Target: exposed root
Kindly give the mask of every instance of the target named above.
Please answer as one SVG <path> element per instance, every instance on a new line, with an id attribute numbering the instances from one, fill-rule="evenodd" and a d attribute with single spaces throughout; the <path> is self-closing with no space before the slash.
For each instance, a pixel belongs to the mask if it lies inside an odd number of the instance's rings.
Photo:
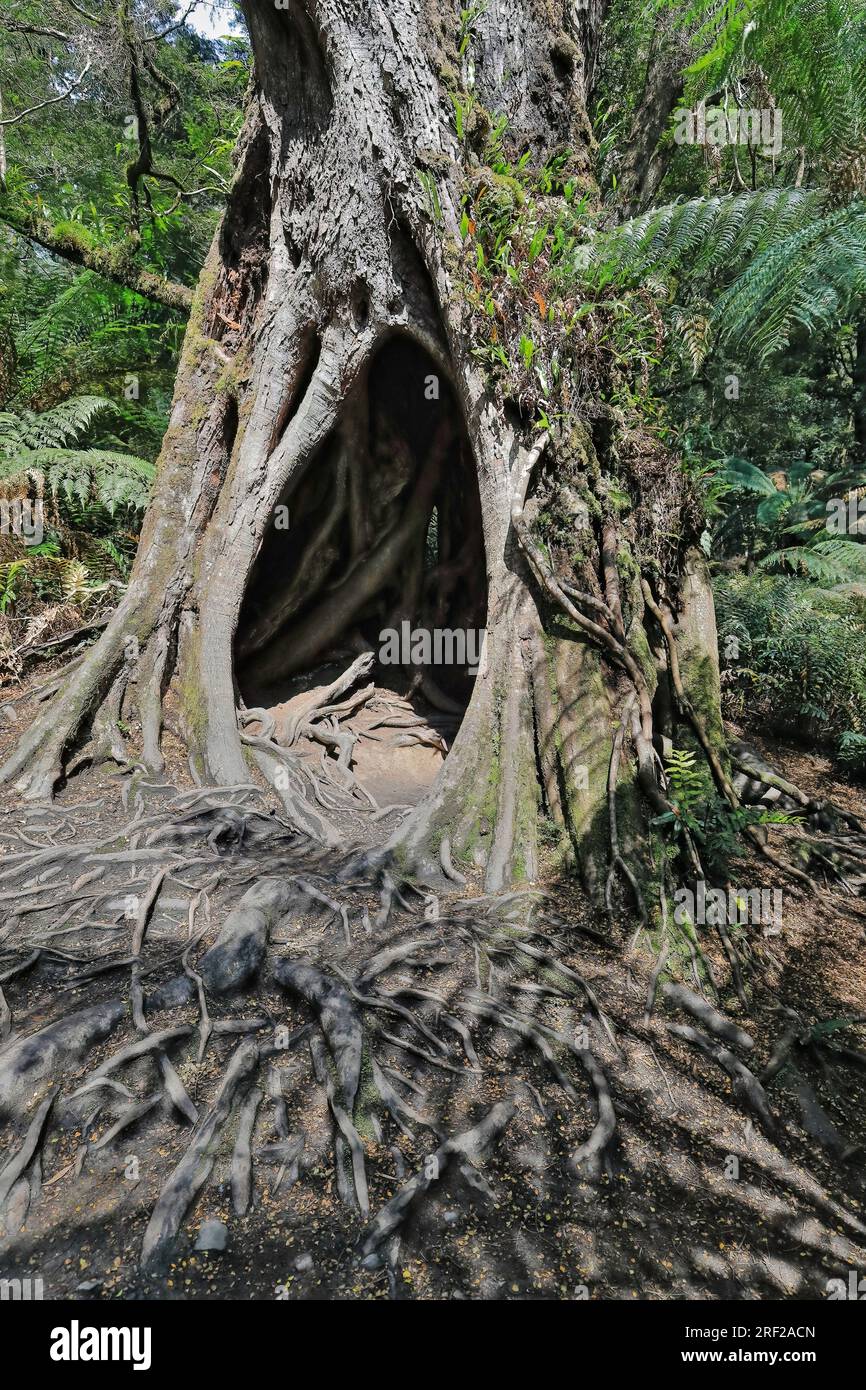
<path id="1" fill-rule="evenodd" d="M 27 1169 L 38 1149 L 56 1096 L 55 1089 L 40 1105 L 28 1129 L 23 1143 L 17 1152 L 13 1154 L 0 1172 L 0 1211 L 18 1180 Z"/>
<path id="2" fill-rule="evenodd" d="M 62 971 L 75 985 L 132 967 L 128 994 L 53 1023 L 0 1049 L 0 1095 L 8 1114 L 28 1115 L 28 1135 L 0 1176 L 7 1206 L 31 1201 L 28 1176 L 46 1133 L 63 1077 L 132 1017 L 138 1031 L 81 1075 L 62 1105 L 80 1107 L 82 1138 L 71 1159 L 50 1175 L 55 1184 L 131 1140 L 146 1145 L 155 1126 L 192 1126 L 185 1153 L 162 1186 L 140 1254 L 147 1275 L 162 1273 L 176 1256 L 188 1216 L 219 1160 L 236 1218 L 255 1219 L 264 1187 L 273 1194 L 321 1171 L 321 1159 L 330 1152 L 337 1195 L 363 1221 L 380 1208 L 361 1237 L 361 1259 L 369 1270 L 392 1264 L 408 1216 L 449 1167 L 487 1198 L 494 1190 L 474 1164 L 520 1109 L 516 1097 L 493 1105 L 474 1128 L 450 1137 L 443 1115 L 494 1100 L 503 1078 L 515 1076 L 532 1103 L 533 1145 L 552 1163 L 563 1111 L 572 1130 L 559 1181 L 597 1179 L 613 1170 L 620 1086 L 630 1036 L 646 1040 L 610 1009 L 603 989 L 562 956 L 588 949 L 611 958 L 611 939 L 549 911 L 548 894 L 530 888 L 449 900 L 403 880 L 390 857 L 366 852 L 335 862 L 303 841 L 299 863 L 293 838 L 249 809 L 259 791 L 238 784 L 214 792 L 162 793 L 168 816 L 138 806 L 124 831 L 134 849 L 90 839 L 71 854 L 61 834 L 35 829 L 9 869 L 47 876 L 19 905 L 49 911 L 67 875 L 78 940 L 29 949 L 20 925 L 0 975 L 7 983 L 33 971 Z M 770 1109 L 763 1085 L 730 1049 L 752 1051 L 753 1038 L 701 995 L 663 976 L 663 956 L 650 988 L 701 1026 L 668 1024 L 670 1033 L 700 1050 L 732 1078 L 734 1093 L 778 1143 L 785 1133 Z M 805 1134 L 839 1162 L 852 1154 L 803 1076 L 794 1090 Z M 124 945 L 127 916 L 104 919 L 118 895 L 117 873 L 136 891 L 131 943 Z M 211 896 L 219 885 L 235 903 L 206 950 L 199 945 L 211 927 Z M 199 1064 L 209 1046 L 225 1071 L 215 1096 L 203 1094 Z M 381 902 L 367 959 L 357 929 L 377 891 Z M 285 1025 L 274 1016 L 275 982 L 295 1017 Z M 319 1090 L 315 1125 L 304 1124 L 310 1084 Z M 230 1000 L 258 994 L 258 1002 L 238 1017 Z M 798 1023 L 793 1045 L 822 1046 Z M 173 920 L 178 946 L 165 950 L 166 919 Z M 159 1026 L 154 1016 L 166 1009 L 189 1010 Z M 253 857 L 260 852 L 271 876 L 260 879 Z M 271 1066 L 266 1085 L 255 1080 L 261 1061 Z M 93 923 L 104 921 L 109 936 L 92 939 Z M 229 1059 L 222 1040 L 242 1037 Z M 216 827 L 233 838 L 209 844 Z M 155 969 L 162 983 L 145 989 Z M 598 1051 L 587 1041 L 598 1027 Z"/>
<path id="3" fill-rule="evenodd" d="M 751 1036 L 721 1013 L 707 1001 L 695 994 L 684 986 L 671 981 L 665 981 L 662 991 L 668 1002 L 690 1014 L 711 1033 L 725 1042 L 749 1051 L 754 1047 L 754 1041 Z"/>
<path id="4" fill-rule="evenodd" d="M 163 1187 L 145 1232 L 141 1255 L 141 1265 L 144 1272 L 153 1275 L 164 1272 L 170 1262 L 181 1223 L 192 1202 L 207 1180 L 215 1159 L 214 1147 L 230 1115 L 239 1091 L 254 1073 L 259 1061 L 259 1049 L 253 1041 L 247 1041 L 237 1045 L 215 1100 L 205 1116 L 186 1153 Z"/>
<path id="5" fill-rule="evenodd" d="M 416 1201 L 428 1191 L 446 1172 L 452 1158 L 456 1156 L 469 1162 L 478 1162 L 492 1142 L 498 1138 L 510 1122 L 515 1112 L 516 1104 L 512 1099 L 495 1104 L 475 1127 L 445 1141 L 425 1162 L 423 1169 L 415 1174 L 376 1215 L 362 1243 L 361 1256 L 368 1261 L 378 1250 L 402 1225 Z"/>
<path id="6" fill-rule="evenodd" d="M 525 1015 L 505 1008 L 492 998 L 483 996 L 469 998 L 461 1004 L 464 1009 L 494 1020 L 532 1043 L 545 1059 L 558 1082 L 576 1105 L 580 1105 L 580 1099 L 572 1083 L 557 1060 L 550 1045 L 551 1041 L 559 1044 L 578 1059 L 593 1083 L 598 1111 L 597 1123 L 588 1139 L 572 1156 L 571 1162 L 576 1171 L 585 1169 L 587 1176 L 594 1178 L 599 1175 L 602 1158 L 615 1131 L 616 1117 L 606 1077 L 588 1048 L 581 1048 L 564 1035 L 542 1025 Z"/>
<path id="7" fill-rule="evenodd" d="M 611 849 L 610 864 L 605 886 L 605 904 L 609 917 L 613 914 L 612 892 L 617 871 L 622 873 L 631 888 L 640 916 L 640 926 L 645 925 L 648 919 L 642 892 L 636 877 L 622 855 L 620 847 L 616 801 L 617 784 L 626 726 L 629 718 L 634 696 L 627 700 L 614 738 L 609 766 L 607 787 L 609 826 Z"/>
<path id="8" fill-rule="evenodd" d="M 247 1097 L 241 1110 L 232 1161 L 231 1181 L 232 1203 L 235 1214 L 241 1217 L 245 1214 L 250 1204 L 252 1193 L 252 1163 L 251 1150 L 252 1136 L 259 1107 L 263 1098 L 262 1093 L 258 1088 L 253 1088 Z"/>
<path id="9" fill-rule="evenodd" d="M 466 878 L 454 868 L 451 857 L 451 848 L 450 839 L 447 835 L 443 835 L 440 842 L 439 851 L 440 864 L 445 875 L 450 881 L 465 886 Z"/>
<path id="10" fill-rule="evenodd" d="M 352 1104 L 347 1107 L 340 1103 L 321 1039 L 313 1037 L 310 1044 L 316 1076 L 326 1093 L 330 1109 L 338 1128 L 335 1149 L 336 1172 L 338 1188 L 345 1204 L 351 1205 L 344 1172 L 344 1155 L 346 1145 L 350 1151 L 355 1195 L 362 1218 L 366 1220 L 369 1215 L 370 1206 L 363 1145 L 351 1118 Z M 339 1082 L 344 1096 L 345 1090 L 342 1075 Z"/>
<path id="11" fill-rule="evenodd" d="M 327 975 L 312 962 L 281 959 L 274 964 L 273 976 L 282 987 L 300 996 L 315 1009 L 336 1068 L 342 1104 L 348 1114 L 352 1114 L 359 1085 L 363 1042 L 363 1032 L 359 1014 L 349 991 L 337 981 Z"/>
<path id="12" fill-rule="evenodd" d="M 732 1079 L 734 1094 L 756 1114 L 768 1135 L 772 1138 L 779 1134 L 778 1124 L 771 1111 L 765 1090 L 753 1073 L 729 1050 L 689 1025 L 670 1024 L 666 1025 L 670 1032 L 691 1043 L 722 1068 Z"/>

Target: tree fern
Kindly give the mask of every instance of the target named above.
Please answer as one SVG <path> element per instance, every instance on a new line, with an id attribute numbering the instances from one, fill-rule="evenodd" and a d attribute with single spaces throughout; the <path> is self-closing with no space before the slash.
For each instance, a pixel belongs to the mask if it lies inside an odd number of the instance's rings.
<path id="1" fill-rule="evenodd" d="M 719 289 L 708 321 L 717 342 L 764 360 L 787 345 L 797 328 L 810 332 L 840 319 L 866 296 L 866 202 L 859 199 L 842 208 L 828 208 L 825 194 L 813 190 L 783 189 L 696 199 L 652 210 L 597 238 L 591 248 L 591 273 L 596 284 L 638 283 L 665 276 L 676 288 L 679 300 L 705 295 L 714 283 Z"/>
<path id="2" fill-rule="evenodd" d="M 785 188 L 676 201 L 646 212 L 597 237 L 590 249 L 594 279 L 602 286 L 611 282 L 644 282 L 652 276 L 669 276 L 687 272 L 691 280 L 712 279 L 719 271 L 740 268 L 755 254 L 812 225 L 823 207 L 823 195 L 818 191 Z"/>
<path id="3" fill-rule="evenodd" d="M 831 740 L 835 746 L 846 730 L 866 736 L 866 628 L 861 601 L 832 593 L 804 577 L 759 572 L 751 575 L 719 576 L 714 585 L 721 652 L 729 662 L 723 687 L 736 715 L 748 710 L 750 718 L 764 718 L 776 728 L 786 728 L 802 737 L 808 729 L 822 739 Z M 736 644 L 729 654 L 729 639 L 736 638 Z"/>
<path id="4" fill-rule="evenodd" d="M 660 7 L 676 14 L 678 24 L 690 33 L 691 50 L 697 55 L 686 71 L 685 103 L 689 105 L 732 87 L 753 72 L 776 98 L 782 110 L 787 145 L 834 157 L 842 150 L 855 150 L 866 132 L 866 9 L 860 0 L 686 0 L 680 4 L 662 0 Z"/>
<path id="5" fill-rule="evenodd" d="M 85 502 L 92 499 L 112 513 L 119 507 L 131 507 L 139 511 L 146 506 L 155 470 L 153 464 L 134 456 L 112 451 L 89 449 L 79 450 L 47 449 L 19 450 L 13 458 L 0 461 L 0 478 L 27 477 L 40 481 L 43 488 L 55 496 L 64 495 Z"/>
<path id="6" fill-rule="evenodd" d="M 18 413 L 6 412 L 0 413 L 0 456 L 8 457 L 21 451 L 29 451 L 45 448 L 61 448 L 68 443 L 78 441 L 99 415 L 111 409 L 111 403 L 107 398 L 93 396 L 72 397 L 47 410 L 40 412 L 25 410 Z"/>
<path id="7" fill-rule="evenodd" d="M 764 497 L 775 497 L 778 491 L 771 479 L 759 468 L 747 460 L 736 457 L 729 457 L 719 471 L 719 476 L 730 491 L 742 490 L 758 494 Z"/>
<path id="8" fill-rule="evenodd" d="M 52 398 L 58 383 L 83 382 L 130 371 L 130 363 L 156 361 L 162 352 L 161 339 L 168 330 L 169 315 L 156 311 L 132 292 L 108 284 L 91 272 L 83 272 L 70 281 L 68 275 L 49 278 L 47 301 L 36 310 L 25 302 L 16 307 L 20 321 L 13 324 L 17 356 L 16 382 L 8 401 L 27 404 L 35 398 Z"/>
<path id="9" fill-rule="evenodd" d="M 866 294 L 866 203 L 860 201 L 817 218 L 814 224 L 789 233 L 753 258 L 736 281 L 720 294 L 714 312 L 720 341 L 747 347 L 762 361 L 788 344 L 796 328 L 813 334 L 819 327 L 837 322 Z"/>
<path id="10" fill-rule="evenodd" d="M 866 545 L 839 536 L 816 541 L 809 545 L 791 546 L 773 551 L 759 562 L 761 568 L 768 571 L 783 570 L 801 574 L 823 585 L 830 587 L 866 578 Z"/>

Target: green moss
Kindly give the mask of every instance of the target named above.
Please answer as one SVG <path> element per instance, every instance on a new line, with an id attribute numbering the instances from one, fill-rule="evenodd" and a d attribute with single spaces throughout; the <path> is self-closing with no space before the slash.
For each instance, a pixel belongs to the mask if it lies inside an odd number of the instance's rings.
<path id="1" fill-rule="evenodd" d="M 207 710 L 199 679 L 201 646 L 200 634 L 197 627 L 190 632 L 182 669 L 178 683 L 178 693 L 185 726 L 187 730 L 193 756 L 205 746 L 208 722 Z"/>
<path id="2" fill-rule="evenodd" d="M 376 1142 L 376 1133 L 372 1119 L 380 1104 L 380 1097 L 373 1077 L 372 1062 L 368 1047 L 364 1044 L 362 1051 L 358 1092 L 355 1101 L 353 1121 L 361 1138 L 370 1142 Z"/>
<path id="3" fill-rule="evenodd" d="M 400 842 L 392 850 L 392 856 L 395 869 L 401 874 L 408 874 L 412 866 L 410 862 L 409 853 L 404 843 Z"/>
<path id="4" fill-rule="evenodd" d="M 522 749 L 516 751 L 519 760 L 516 772 L 518 783 L 517 801 L 515 817 L 515 854 L 512 865 L 512 872 L 516 881 L 525 881 L 529 876 L 525 856 L 526 852 L 531 852 L 537 859 L 538 841 L 539 787 L 533 745 L 527 741 Z"/>
<path id="5" fill-rule="evenodd" d="M 525 189 L 517 179 L 509 175 L 494 173 L 488 170 L 488 174 L 496 188 L 510 197 L 515 207 L 522 207 L 526 200 Z"/>
<path id="6" fill-rule="evenodd" d="M 491 748 L 485 763 L 487 774 L 486 782 L 476 778 L 468 785 L 462 808 L 461 821 L 469 827 L 458 844 L 451 843 L 456 857 L 465 864 L 474 863 L 473 855 L 481 840 L 489 837 L 496 820 L 502 774 L 500 762 L 501 738 L 501 689 L 497 688 L 494 695 L 491 722 L 485 733 L 479 735 L 478 746 Z"/>
<path id="7" fill-rule="evenodd" d="M 127 275 L 134 271 L 136 247 L 135 242 L 127 241 L 115 245 L 108 249 L 100 256 L 100 260 L 110 274 L 122 279 Z"/>
<path id="8" fill-rule="evenodd" d="M 633 623 L 629 632 L 627 644 L 629 651 L 639 664 L 642 670 L 651 694 L 655 691 L 658 681 L 658 673 L 655 659 L 650 648 L 644 627 L 640 624 Z"/>
<path id="9" fill-rule="evenodd" d="M 458 92 L 460 88 L 460 75 L 448 60 L 443 60 L 439 65 L 438 72 L 440 80 L 444 88 L 449 94 Z"/>
<path id="10" fill-rule="evenodd" d="M 215 390 L 218 395 L 225 393 L 236 396 L 240 393 L 240 388 L 247 378 L 249 362 L 249 349 L 243 345 L 229 364 L 225 365 L 215 385 Z"/>
<path id="11" fill-rule="evenodd" d="M 92 234 L 82 223 L 70 221 L 60 221 L 49 229 L 53 234 L 55 238 L 59 238 L 69 250 L 81 253 L 91 252 L 96 244 Z"/>

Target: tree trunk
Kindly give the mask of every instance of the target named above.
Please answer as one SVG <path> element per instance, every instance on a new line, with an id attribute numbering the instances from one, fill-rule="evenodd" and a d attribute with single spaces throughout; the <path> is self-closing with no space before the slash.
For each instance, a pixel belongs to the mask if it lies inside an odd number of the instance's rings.
<path id="1" fill-rule="evenodd" d="M 852 376 L 853 392 L 853 420 L 855 449 L 861 462 L 866 462 L 866 324 L 861 322 L 857 325 L 855 358 Z"/>
<path id="2" fill-rule="evenodd" d="M 636 108 L 618 177 L 619 202 L 625 216 L 635 216 L 651 204 L 663 180 L 670 159 L 670 151 L 659 148 L 672 114 L 683 94 L 682 72 L 690 58 L 688 38 L 679 27 L 673 15 L 658 11 L 648 53 L 642 94 Z"/>
<path id="3" fill-rule="evenodd" d="M 480 369 L 466 317 L 461 202 L 478 170 L 486 113 L 508 113 L 508 142 L 541 169 L 551 154 L 568 150 L 572 175 L 592 188 L 586 85 L 597 51 L 601 4 L 577 9 L 565 0 L 491 0 L 465 40 L 457 5 L 413 0 L 292 0 L 246 6 L 255 55 L 255 79 L 228 207 L 197 287 L 156 485 L 131 583 L 108 627 L 1 771 L 32 798 L 50 795 L 72 750 L 91 735 L 99 752 L 117 748 L 117 712 L 133 699 L 141 717 L 143 762 L 158 772 L 165 701 L 174 698 L 197 775 L 217 784 L 247 783 L 250 773 L 238 721 L 239 663 L 265 682 L 280 670 L 312 669 L 352 628 L 365 604 L 394 599 L 394 575 L 402 576 L 409 608 L 409 560 L 432 512 L 465 482 L 461 458 L 478 485 L 454 534 L 472 546 L 471 514 L 478 501 L 486 583 L 486 655 L 456 739 L 436 783 L 389 843 L 394 854 L 422 863 L 449 856 L 483 866 L 489 889 L 538 873 L 540 821 L 549 820 L 596 896 L 603 895 L 608 869 L 625 869 L 649 817 L 668 808 L 656 733 L 677 742 L 676 724 L 702 728 L 699 744 L 724 776 L 711 596 L 693 549 L 697 518 L 674 459 L 642 456 L 643 445 L 603 401 L 574 396 L 570 418 L 543 430 Z M 374 458 L 377 399 L 387 417 L 401 391 L 429 434 L 408 461 L 408 483 L 387 506 Z M 246 621 L 245 599 L 285 504 L 296 573 Z M 386 353 L 402 385 L 376 397 L 372 382 Z M 473 106 L 473 129 L 455 133 L 454 96 Z M 539 528 L 551 514 L 561 519 L 557 539 L 541 540 Z M 438 405 L 427 406 L 431 377 L 439 378 Z M 314 499 L 318 479 L 333 477 L 324 499 Z M 681 689 L 671 684 L 678 647 Z"/>

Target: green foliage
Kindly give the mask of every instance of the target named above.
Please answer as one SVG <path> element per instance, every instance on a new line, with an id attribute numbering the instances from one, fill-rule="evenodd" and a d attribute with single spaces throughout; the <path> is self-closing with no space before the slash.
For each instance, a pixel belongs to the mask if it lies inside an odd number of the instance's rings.
<path id="1" fill-rule="evenodd" d="M 755 575 L 718 578 L 714 584 L 721 651 L 727 662 L 722 685 L 730 714 L 764 723 L 773 730 L 795 738 L 809 738 L 830 747 L 838 747 L 843 761 L 856 767 L 866 733 L 866 599 L 831 593 L 802 579 Z"/>
<path id="2" fill-rule="evenodd" d="M 703 543 L 710 558 L 726 569 L 793 576 L 822 591 L 866 577 L 865 528 L 838 535 L 828 521 L 831 507 L 861 497 L 866 473 L 866 11 L 859 0 L 657 0 L 648 9 L 632 0 L 615 0 L 608 26 L 615 42 L 602 74 L 598 129 L 604 177 L 618 162 L 665 80 L 682 91 L 680 111 L 703 102 L 735 117 L 744 109 L 775 110 L 781 114 L 782 147 L 771 152 L 753 144 L 675 144 L 677 107 L 652 159 L 666 168 L 657 200 L 638 215 L 618 221 L 615 189 L 601 224 L 576 251 L 570 273 L 596 292 L 641 290 L 655 300 L 665 336 L 650 378 L 653 411 L 703 496 L 707 520 Z M 846 726 L 830 718 L 837 739 Z"/>
<path id="3" fill-rule="evenodd" d="M 233 177 L 232 151 L 242 119 L 251 58 L 245 35 L 207 41 L 186 24 L 186 5 L 139 0 L 133 5 L 104 0 L 58 8 L 52 0 L 17 0 L 3 32 L 0 73 L 7 169 L 0 195 L 0 491 L 44 499 L 46 535 L 38 547 L 4 537 L 0 551 L 0 606 L 21 622 L 42 603 L 88 603 L 109 595 L 128 576 L 164 430 L 184 327 L 182 315 L 139 297 L 111 279 L 112 272 L 146 271 L 188 285 L 195 282 Z M 45 226 L 68 252 L 98 253 L 105 278 L 47 251 L 26 235 Z M 73 97 L 54 99 L 77 81 Z"/>
<path id="4" fill-rule="evenodd" d="M 747 460 L 732 455 L 704 474 L 703 481 L 714 519 L 712 543 L 730 551 L 747 546 L 751 562 L 764 571 L 785 571 L 810 578 L 825 587 L 866 580 L 866 548 L 860 540 L 827 533 L 832 511 L 841 504 L 847 510 L 848 498 L 857 497 L 860 469 L 844 467 L 835 471 L 813 470 L 808 462 L 796 462 L 774 480 Z"/>
<path id="5" fill-rule="evenodd" d="M 0 192 L 0 408 L 41 410 L 68 396 L 107 395 L 116 401 L 115 436 L 93 440 L 109 451 L 155 458 L 167 421 L 167 407 L 184 327 L 182 315 L 153 304 L 91 271 L 80 271 L 27 240 L 26 229 L 43 222 L 68 246 L 99 252 L 103 265 L 150 272 L 187 285 L 194 283 L 215 228 L 233 174 L 232 151 L 242 118 L 251 55 L 244 35 L 209 41 L 188 27 L 186 5 L 136 0 L 128 32 L 127 5 L 98 0 L 83 6 L 64 6 L 60 17 L 52 0 L 16 0 L 0 55 L 0 91 L 5 119 L 6 181 Z M 73 98 L 54 99 L 82 73 L 89 59 L 90 65 Z M 141 105 L 130 98 L 134 72 Z M 140 162 L 142 173 L 130 181 L 130 168 Z"/>
<path id="6" fill-rule="evenodd" d="M 69 398 L 44 412 L 0 413 L 0 478 L 24 486 L 35 485 L 40 491 L 47 490 L 56 498 L 76 498 L 82 503 L 93 501 L 113 515 L 118 508 L 141 510 L 146 506 L 154 473 L 153 465 L 141 458 L 116 452 L 91 448 L 70 448 L 91 426 L 97 416 L 113 408 L 107 399 L 95 397 Z"/>
<path id="7" fill-rule="evenodd" d="M 653 825 L 666 830 L 674 853 L 680 853 L 688 838 L 697 846 L 705 870 L 713 881 L 725 881 L 729 879 L 732 862 L 739 857 L 742 847 L 742 833 L 748 825 L 791 824 L 796 818 L 785 813 L 765 811 L 750 807 L 734 808 L 717 793 L 705 765 L 699 763 L 691 750 L 671 749 L 666 760 L 668 794 L 673 810 L 654 818 Z"/>
<path id="8" fill-rule="evenodd" d="M 488 7 L 488 0 L 476 0 L 470 6 L 461 9 L 459 18 L 458 51 L 461 58 L 465 56 L 471 45 L 478 20 L 484 15 Z"/>
<path id="9" fill-rule="evenodd" d="M 694 753 L 687 750 L 672 749 L 666 761 L 666 770 L 669 787 L 669 794 L 681 817 L 686 817 L 695 811 L 706 795 L 706 779 L 704 773 L 697 766 Z"/>
<path id="10" fill-rule="evenodd" d="M 135 5 L 131 36 L 124 30 L 123 7 L 112 0 L 95 0 L 82 7 L 64 5 L 59 16 L 55 0 L 29 0 L 15 6 L 14 20 L 49 33 L 5 32 L 0 65 L 0 85 L 5 118 L 39 107 L 6 129 L 8 168 L 6 195 L 0 197 L 0 220 L 7 214 L 18 225 L 36 215 L 65 230 L 71 240 L 104 248 L 126 247 L 142 267 L 188 283 L 196 278 L 231 176 L 231 152 L 240 124 L 249 65 L 249 46 L 242 36 L 213 43 L 182 23 L 185 6 L 141 0 Z M 145 128 L 153 156 L 153 170 L 131 184 L 127 171 L 136 160 Z M 42 106 L 81 74 L 89 58 L 90 67 L 74 98 Z M 142 102 L 139 129 L 134 125 L 130 94 L 133 63 Z"/>
<path id="11" fill-rule="evenodd" d="M 119 391 L 135 376 L 140 394 L 163 371 L 173 371 L 183 326 L 178 317 L 147 302 L 140 297 L 87 271 L 75 275 L 65 268 L 38 266 L 27 255 L 15 259 L 15 271 L 7 278 L 5 292 L 0 301 L 0 319 L 15 343 L 15 372 L 0 400 L 17 406 L 48 402 L 73 390 L 95 384 L 110 385 Z"/>
<path id="12" fill-rule="evenodd" d="M 866 772 L 866 733 L 847 730 L 840 737 L 837 753 L 838 760 L 847 770 L 860 773 Z"/>
<path id="13" fill-rule="evenodd" d="M 18 553 L 0 565 L 0 610 L 4 613 L 23 602 L 61 602 L 79 606 L 103 594 L 128 576 L 140 521 L 156 470 L 147 460 L 125 453 L 92 447 L 74 447 L 83 436 L 93 433 L 96 422 L 116 408 L 103 397 L 70 398 L 42 412 L 0 413 L 0 485 L 7 496 L 49 498 L 51 510 L 45 521 L 46 537 L 39 545 L 13 544 Z"/>
<path id="14" fill-rule="evenodd" d="M 630 409 L 644 395 L 650 368 L 657 364 L 658 328 L 654 307 L 643 294 L 621 290 L 599 293 L 573 273 L 588 218 L 589 195 L 575 172 L 576 162 L 570 152 L 560 150 L 538 163 L 530 149 L 510 149 L 507 119 L 501 116 L 491 127 L 481 166 L 464 193 L 462 220 L 464 290 L 475 354 L 502 394 L 543 426 L 575 406 L 578 392 Z"/>
<path id="15" fill-rule="evenodd" d="M 661 1 L 691 33 L 691 49 L 696 55 L 686 70 L 686 101 L 690 103 L 740 84 L 758 69 L 763 76 L 767 88 L 781 99 L 789 142 L 816 152 L 833 152 L 860 144 L 866 130 L 866 12 L 860 0 L 697 0 L 687 0 L 671 6 L 668 0 Z"/>
<path id="16" fill-rule="evenodd" d="M 797 330 L 813 333 L 844 318 L 866 296 L 866 203 L 859 199 L 842 208 L 831 208 L 820 191 L 781 188 L 676 202 L 650 211 L 597 238 L 592 247 L 592 267 L 597 284 L 661 282 L 682 301 L 715 293 L 700 354 L 693 358 L 697 368 L 705 356 L 711 332 L 718 348 L 730 348 L 763 361 L 787 346 Z"/>

